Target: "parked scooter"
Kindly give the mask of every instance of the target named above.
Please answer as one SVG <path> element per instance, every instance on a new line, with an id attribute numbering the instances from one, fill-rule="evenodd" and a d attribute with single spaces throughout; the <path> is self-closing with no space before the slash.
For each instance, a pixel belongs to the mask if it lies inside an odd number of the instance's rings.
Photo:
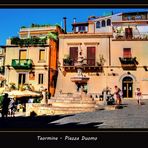
<path id="1" fill-rule="evenodd" d="M 114 95 L 112 94 L 111 94 L 107 95 L 107 97 L 106 102 L 107 100 L 107 105 L 114 105 L 115 103 Z"/>

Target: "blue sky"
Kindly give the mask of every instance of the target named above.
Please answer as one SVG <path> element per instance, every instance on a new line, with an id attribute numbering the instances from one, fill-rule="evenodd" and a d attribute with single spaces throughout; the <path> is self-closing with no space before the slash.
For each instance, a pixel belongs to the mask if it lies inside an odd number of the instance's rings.
<path id="1" fill-rule="evenodd" d="M 67 17 L 67 30 L 68 32 L 72 31 L 72 29 L 71 25 L 73 22 L 73 18 L 76 18 L 76 21 L 79 22 L 83 22 L 87 21 L 89 15 L 90 16 L 99 16 L 112 11 L 115 13 L 122 12 L 137 11 L 148 10 L 146 9 L 137 9 L 139 8 L 131 9 L 116 9 L 108 8 L 104 9 L 98 8 L 79 8 L 81 9 L 75 8 L 76 9 L 72 8 L 68 9 L 69 8 L 60 8 L 56 9 L 56 8 L 41 9 L 33 8 L 31 9 L 27 8 L 25 9 L 19 8 L 14 9 L 16 8 L 2 9 L 1 7 L 0 12 L 0 45 L 5 45 L 7 37 L 8 38 L 14 36 L 18 36 L 18 33 L 21 26 L 24 26 L 29 27 L 32 23 L 37 24 L 50 24 L 54 25 L 55 24 L 60 24 L 60 26 L 62 21 L 63 23 L 63 17 Z"/>

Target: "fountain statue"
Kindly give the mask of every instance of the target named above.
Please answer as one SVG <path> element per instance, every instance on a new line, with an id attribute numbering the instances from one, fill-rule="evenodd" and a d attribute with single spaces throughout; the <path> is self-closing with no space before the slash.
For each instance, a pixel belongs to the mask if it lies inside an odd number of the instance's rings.
<path id="1" fill-rule="evenodd" d="M 80 50 L 77 62 L 74 63 L 75 68 L 76 66 L 77 71 L 77 75 L 73 77 L 71 77 L 71 80 L 73 83 L 74 81 L 77 86 L 77 92 L 79 92 L 81 87 L 81 90 L 83 86 L 84 88 L 84 84 L 86 84 L 89 79 L 89 77 L 87 77 L 84 75 L 83 74 L 82 70 L 83 72 L 83 68 L 86 64 L 85 65 L 84 60 L 87 60 L 85 59 L 84 58 L 82 54 L 82 50 L 81 52 Z"/>
<path id="2" fill-rule="evenodd" d="M 86 85 L 89 78 L 84 75 L 83 76 L 83 71 L 82 71 L 85 64 L 84 61 L 85 60 L 82 55 L 82 51 L 80 51 L 78 59 L 76 63 L 74 63 L 77 69 L 77 75 L 73 77 L 71 77 L 71 81 L 75 83 L 77 86 L 77 91 L 71 95 L 70 95 L 63 93 L 62 94 L 62 90 L 60 90 L 60 94 L 51 98 L 48 100 L 48 104 L 41 104 L 37 106 L 36 113 L 38 115 L 46 114 L 50 115 L 69 114 L 73 114 L 83 112 L 92 112 L 96 110 L 96 101 L 89 95 L 84 92 L 84 85 Z M 30 112 L 35 110 L 35 108 L 32 104 L 28 104 L 27 106 L 28 110 L 27 109 L 27 114 L 28 116 Z"/>

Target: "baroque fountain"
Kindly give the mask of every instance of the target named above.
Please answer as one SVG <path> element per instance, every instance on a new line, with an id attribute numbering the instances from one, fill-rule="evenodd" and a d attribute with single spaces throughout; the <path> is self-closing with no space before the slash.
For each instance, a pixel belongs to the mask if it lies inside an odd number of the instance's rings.
<path id="1" fill-rule="evenodd" d="M 60 94 L 49 99 L 47 104 L 40 104 L 42 103 L 35 104 L 28 104 L 28 110 L 26 113 L 26 115 L 30 115 L 30 114 L 32 111 L 36 113 L 38 115 L 44 115 L 42 114 L 51 115 L 70 114 L 72 114 L 84 112 L 92 112 L 96 110 L 96 101 L 91 96 L 84 92 L 84 84 L 85 84 L 89 81 L 89 77 L 87 77 L 84 75 L 83 74 L 83 66 L 85 66 L 84 60 L 85 60 L 82 55 L 82 51 L 80 51 L 79 56 L 77 62 L 74 63 L 75 68 L 76 66 L 77 72 L 76 76 L 71 77 L 71 81 L 77 85 L 77 89 L 76 92 L 70 95 L 68 94 L 64 94 L 60 93 Z M 45 102 L 44 100 L 43 102 Z M 34 105 L 34 108 L 33 106 Z"/>
<path id="2" fill-rule="evenodd" d="M 77 86 L 77 90 L 79 93 L 80 89 L 83 89 L 85 83 L 86 85 L 87 81 L 88 83 L 89 77 L 85 77 L 87 76 L 83 75 L 82 70 L 83 72 L 83 68 L 85 65 L 84 60 L 85 60 L 82 54 L 82 51 L 80 51 L 79 56 L 77 62 L 74 63 L 75 68 L 76 66 L 77 71 L 77 75 L 73 77 L 71 77 L 71 81 L 75 83 Z"/>

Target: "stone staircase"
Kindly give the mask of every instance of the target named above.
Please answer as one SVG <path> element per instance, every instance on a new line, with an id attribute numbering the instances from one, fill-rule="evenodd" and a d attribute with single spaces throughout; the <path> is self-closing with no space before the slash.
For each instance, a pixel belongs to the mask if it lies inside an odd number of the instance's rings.
<path id="1" fill-rule="evenodd" d="M 68 114 L 72 114 L 84 112 L 90 112 L 97 111 L 95 110 L 99 108 L 97 107 L 96 109 L 96 101 L 91 97 L 90 97 L 84 93 L 80 94 L 78 94 L 70 95 L 62 94 L 58 96 L 52 97 L 52 98 L 48 100 L 48 104 L 32 103 L 29 104 L 28 102 L 26 105 L 26 114 L 27 116 L 30 115 L 31 112 L 34 112 L 38 115 L 53 115 Z"/>

